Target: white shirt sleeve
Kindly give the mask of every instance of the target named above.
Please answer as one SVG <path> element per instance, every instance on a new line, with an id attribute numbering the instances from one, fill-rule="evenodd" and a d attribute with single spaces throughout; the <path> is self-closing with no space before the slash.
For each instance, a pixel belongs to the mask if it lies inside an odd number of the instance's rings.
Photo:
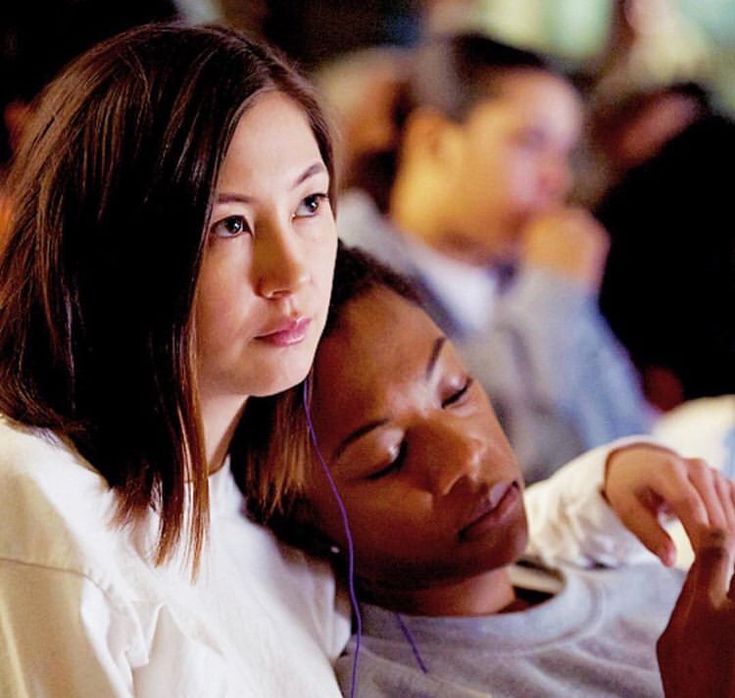
<path id="1" fill-rule="evenodd" d="M 126 655 L 126 645 L 124 625 L 100 588 L 82 575 L 46 567 L 0 559 L 0 695 L 9 698 L 74 698 L 124 697 L 133 696 L 133 677 Z"/>
<path id="2" fill-rule="evenodd" d="M 528 554 L 539 559 L 546 565 L 563 562 L 585 567 L 600 565 L 612 567 L 633 562 L 656 559 L 621 522 L 602 496 L 605 461 L 613 450 L 632 443 L 656 443 L 648 437 L 627 437 L 587 452 L 568 463 L 548 479 L 529 486 L 525 493 L 525 501 L 529 530 Z"/>

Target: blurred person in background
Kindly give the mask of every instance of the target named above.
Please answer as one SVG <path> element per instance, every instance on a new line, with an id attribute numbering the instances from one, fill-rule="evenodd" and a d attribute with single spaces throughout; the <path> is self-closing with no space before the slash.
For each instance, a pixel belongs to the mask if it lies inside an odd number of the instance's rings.
<path id="1" fill-rule="evenodd" d="M 336 153 L 340 164 L 341 186 L 342 191 L 359 191 L 367 194 L 380 212 L 387 213 L 400 136 L 398 125 L 400 118 L 404 85 L 409 73 L 411 62 L 411 50 L 402 47 L 385 45 L 356 50 L 324 64 L 312 75 L 337 126 Z"/>
<path id="2" fill-rule="evenodd" d="M 570 158 L 580 135 L 583 108 L 574 86 L 540 57 L 475 33 L 432 39 L 417 49 L 410 79 L 394 103 L 397 152 L 388 185 L 387 217 L 363 192 L 349 191 L 342 199 L 338 222 L 340 237 L 369 251 L 408 276 L 420 287 L 432 317 L 457 344 L 470 368 L 488 391 L 530 481 L 539 479 L 582 450 L 623 435 L 647 430 L 649 415 L 630 362 L 597 311 L 597 293 L 608 245 L 605 231 L 588 212 L 564 203 L 571 183 Z M 385 151 L 375 156 L 390 159 Z"/>
<path id="3" fill-rule="evenodd" d="M 656 156 L 666 144 L 699 118 L 711 112 L 709 96 L 697 82 L 678 82 L 650 89 L 637 89 L 632 92 L 599 97 L 590 89 L 590 111 L 585 156 L 590 157 L 589 162 L 582 162 L 583 176 L 575 184 L 573 196 L 591 207 L 597 206 L 609 189 L 616 185 L 627 172 Z"/>
<path id="4" fill-rule="evenodd" d="M 602 284 L 600 302 L 603 313 L 644 377 L 644 385 L 649 401 L 665 411 L 687 400 L 735 393 L 735 234 L 730 207 L 732 182 L 722 174 L 730 170 L 735 153 L 735 122 L 710 108 L 706 93 L 695 85 L 674 85 L 637 97 L 638 108 L 607 132 L 607 151 L 621 173 L 599 203 L 596 212 L 610 233 L 611 247 Z"/>

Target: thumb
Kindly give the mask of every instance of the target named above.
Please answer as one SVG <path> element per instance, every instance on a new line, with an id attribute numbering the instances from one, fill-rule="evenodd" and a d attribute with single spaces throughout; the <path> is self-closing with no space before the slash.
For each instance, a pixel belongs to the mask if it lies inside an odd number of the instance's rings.
<path id="1" fill-rule="evenodd" d="M 735 559 L 735 542 L 732 536 L 720 529 L 710 529 L 702 532 L 690 574 L 694 584 L 701 592 L 699 598 L 707 601 L 712 604 L 718 605 L 728 598 Z"/>

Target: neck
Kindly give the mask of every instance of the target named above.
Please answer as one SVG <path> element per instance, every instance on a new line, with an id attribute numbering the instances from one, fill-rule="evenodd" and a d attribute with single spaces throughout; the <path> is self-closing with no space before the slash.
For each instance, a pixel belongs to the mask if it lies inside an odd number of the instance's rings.
<path id="1" fill-rule="evenodd" d="M 450 582 L 431 584 L 421 588 L 407 589 L 388 588 L 378 585 L 367 585 L 367 600 L 381 607 L 401 613 L 429 616 L 469 616 L 490 615 L 515 608 L 516 597 L 507 569 L 503 567 L 479 575 Z"/>
<path id="2" fill-rule="evenodd" d="M 202 418 L 204 429 L 205 450 L 209 474 L 213 473 L 221 468 L 229 451 L 230 445 L 247 400 L 240 396 L 203 396 L 200 401 Z"/>

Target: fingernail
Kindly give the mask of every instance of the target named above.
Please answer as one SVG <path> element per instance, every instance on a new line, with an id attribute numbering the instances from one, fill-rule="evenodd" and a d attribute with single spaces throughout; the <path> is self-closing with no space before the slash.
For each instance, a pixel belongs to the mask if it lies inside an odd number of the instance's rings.
<path id="1" fill-rule="evenodd" d="M 670 546 L 666 546 L 660 550 L 658 555 L 663 564 L 667 567 L 673 566 L 675 562 L 675 552 Z"/>

